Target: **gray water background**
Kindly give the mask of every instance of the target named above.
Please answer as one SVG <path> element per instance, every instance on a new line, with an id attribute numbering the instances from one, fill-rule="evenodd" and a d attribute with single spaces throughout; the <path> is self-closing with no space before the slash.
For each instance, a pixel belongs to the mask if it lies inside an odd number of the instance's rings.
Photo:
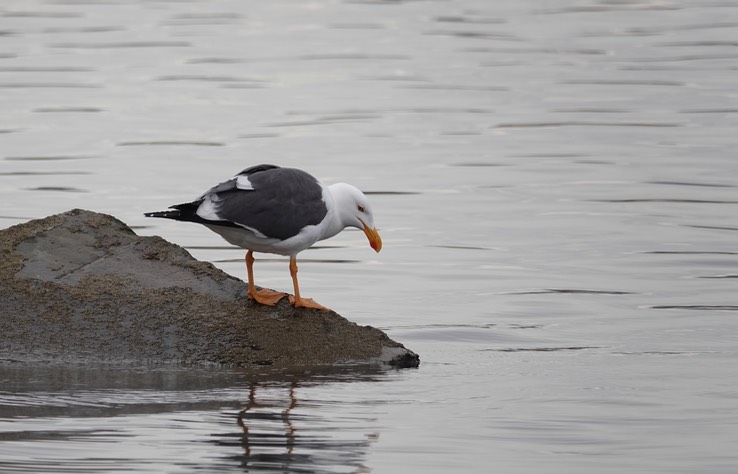
<path id="1" fill-rule="evenodd" d="M 159 234 L 234 275 L 244 278 L 243 254 L 200 226 L 145 219 L 141 213 L 188 200 L 249 165 L 265 162 L 305 168 L 326 182 L 349 181 L 369 193 L 385 247 L 375 255 L 360 232 L 347 232 L 300 255 L 302 292 L 358 323 L 378 326 L 422 356 L 420 369 L 395 371 L 342 368 L 332 372 L 258 375 L 234 369 L 31 367 L 5 362 L 0 365 L 0 472 L 188 472 L 199 471 L 360 472 L 733 473 L 738 465 L 738 381 L 736 366 L 738 295 L 738 163 L 738 4 L 731 1 L 468 1 L 3 0 L 0 15 L 0 228 L 77 207 L 113 214 L 145 235 Z M 256 267 L 257 284 L 280 289 L 291 287 L 285 259 L 262 255 Z"/>

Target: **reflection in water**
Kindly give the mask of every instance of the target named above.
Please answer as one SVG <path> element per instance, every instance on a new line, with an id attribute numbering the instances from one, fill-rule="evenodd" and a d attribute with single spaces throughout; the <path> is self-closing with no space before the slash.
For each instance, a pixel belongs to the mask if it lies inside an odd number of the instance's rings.
<path id="1" fill-rule="evenodd" d="M 236 422 L 241 429 L 241 433 L 232 435 L 231 439 L 219 440 L 218 445 L 234 445 L 239 442 L 243 450 L 243 455 L 232 456 L 244 469 L 271 470 L 289 472 L 313 472 L 324 469 L 331 470 L 339 467 L 357 472 L 369 472 L 363 461 L 371 443 L 379 438 L 379 433 L 367 433 L 360 439 L 337 439 L 341 431 L 334 421 L 314 414 L 294 414 L 295 410 L 302 407 L 297 393 L 301 386 L 299 380 L 295 379 L 290 382 L 286 402 L 284 393 L 276 399 L 267 397 L 272 388 L 269 384 L 250 383 L 247 404 L 237 413 Z M 257 400 L 257 393 L 261 390 L 265 395 L 265 400 Z"/>
<path id="2" fill-rule="evenodd" d="M 361 401 L 361 411 L 356 413 L 357 399 L 351 395 L 353 383 L 374 382 L 382 379 L 378 367 L 348 367 L 287 374 L 267 374 L 244 370 L 181 368 L 30 366 L 5 361 L 0 367 L 0 472 L 57 472 L 56 466 L 63 465 L 71 472 L 89 471 L 100 472 L 136 466 L 140 459 L 146 459 L 145 472 L 171 472 L 172 468 L 213 472 L 238 468 L 250 471 L 310 472 L 368 472 L 365 464 L 369 446 L 379 438 L 370 406 Z M 339 389 L 344 395 L 338 399 L 332 394 Z"/>
<path id="3" fill-rule="evenodd" d="M 281 412 L 281 416 L 282 420 L 285 424 L 286 430 L 286 449 L 287 454 L 292 454 L 295 442 L 295 428 L 289 416 L 290 412 L 297 406 L 297 400 L 295 397 L 295 389 L 297 386 L 297 382 L 293 381 L 289 390 L 290 403 L 289 407 Z M 243 439 L 244 452 L 247 458 L 251 456 L 251 445 L 249 441 L 249 428 L 247 424 L 244 420 L 249 411 L 258 406 L 255 395 L 256 389 L 256 384 L 251 384 L 249 388 L 249 398 L 246 407 L 239 412 L 237 419 L 237 423 L 242 429 L 244 434 Z"/>

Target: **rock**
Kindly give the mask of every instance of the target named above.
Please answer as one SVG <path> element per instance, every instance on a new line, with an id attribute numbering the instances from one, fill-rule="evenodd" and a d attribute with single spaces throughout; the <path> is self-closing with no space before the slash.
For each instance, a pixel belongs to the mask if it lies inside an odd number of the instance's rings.
<path id="1" fill-rule="evenodd" d="M 39 361 L 206 364 L 284 368 L 355 362 L 383 363 L 399 367 L 416 367 L 419 363 L 419 357 L 376 328 L 354 324 L 334 312 L 294 308 L 284 299 L 274 307 L 261 306 L 246 296 L 246 284 L 208 263 L 195 260 L 186 250 L 159 237 L 139 237 L 122 222 L 107 215 L 77 209 L 0 230 L 0 360 Z"/>

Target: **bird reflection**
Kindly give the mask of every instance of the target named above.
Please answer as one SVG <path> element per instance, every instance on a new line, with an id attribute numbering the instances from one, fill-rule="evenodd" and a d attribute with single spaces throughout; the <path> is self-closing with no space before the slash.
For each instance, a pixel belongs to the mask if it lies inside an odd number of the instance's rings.
<path id="1" fill-rule="evenodd" d="M 293 423 L 290 418 L 290 414 L 297 405 L 297 400 L 295 395 L 295 391 L 297 384 L 294 380 L 291 385 L 289 393 L 290 401 L 288 408 L 282 411 L 282 419 L 287 429 L 286 435 L 287 443 L 287 453 L 292 455 L 295 443 L 295 428 Z"/>
<path id="2" fill-rule="evenodd" d="M 253 383 L 249 385 L 249 392 L 248 401 L 245 407 L 238 412 L 237 423 L 243 430 L 243 444 L 245 456 L 248 458 L 251 454 L 251 448 L 252 444 L 249 438 L 249 427 L 246 421 L 246 418 L 250 411 L 256 408 L 263 408 L 269 406 L 268 404 L 261 404 L 256 401 L 256 395 L 257 383 Z M 290 403 L 288 407 L 281 412 L 281 419 L 285 425 L 286 453 L 290 456 L 293 452 L 295 443 L 295 434 L 296 430 L 294 424 L 290 418 L 290 414 L 297 406 L 297 400 L 295 392 L 298 385 L 298 381 L 294 380 L 291 383 L 289 393 Z"/>
<path id="3" fill-rule="evenodd" d="M 362 422 L 362 418 L 353 418 L 348 429 L 345 424 L 345 416 L 334 417 L 325 415 L 333 411 L 320 410 L 320 401 L 308 398 L 299 399 L 304 380 L 296 377 L 287 385 L 282 383 L 256 382 L 249 384 L 247 402 L 238 413 L 236 421 L 240 429 L 237 437 L 242 453 L 234 457 L 245 472 L 269 470 L 292 472 L 296 470 L 309 472 L 331 470 L 338 466 L 352 466 L 358 473 L 371 472 L 363 463 L 371 444 L 377 441 L 379 433 L 371 431 L 358 435 L 356 421 Z M 295 412 L 296 408 L 319 407 L 307 412 Z M 363 422 L 371 425 L 374 420 L 366 417 Z M 289 386 L 288 394 L 283 391 Z M 275 389 L 279 393 L 275 398 Z"/>

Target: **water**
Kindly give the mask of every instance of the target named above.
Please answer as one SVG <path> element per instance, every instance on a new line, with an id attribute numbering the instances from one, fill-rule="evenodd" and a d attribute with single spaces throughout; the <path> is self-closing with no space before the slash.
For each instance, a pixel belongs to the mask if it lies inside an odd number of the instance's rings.
<path id="1" fill-rule="evenodd" d="M 73 368 L 31 368 L 5 363 L 0 370 L 0 469 L 8 472 L 86 471 L 481 472 L 734 472 L 738 459 L 738 389 L 735 382 L 738 251 L 736 244 L 738 92 L 735 85 L 738 9 L 733 2 L 563 1 L 544 2 L 426 1 L 316 1 L 312 2 L 8 0 L 0 8 L 0 198 L 0 227 L 78 207 L 114 214 L 145 235 L 159 234 L 242 278 L 244 254 L 198 226 L 144 219 L 141 213 L 186 200 L 249 165 L 264 161 L 307 169 L 327 182 L 346 180 L 369 192 L 384 242 L 382 254 L 374 255 L 360 232 L 348 232 L 301 255 L 301 291 L 358 323 L 378 326 L 422 356 L 418 370 L 382 371 L 348 368 L 331 373 L 258 374 L 234 370 Z M 289 289 L 287 262 L 265 255 L 255 266 L 258 284 Z"/>

